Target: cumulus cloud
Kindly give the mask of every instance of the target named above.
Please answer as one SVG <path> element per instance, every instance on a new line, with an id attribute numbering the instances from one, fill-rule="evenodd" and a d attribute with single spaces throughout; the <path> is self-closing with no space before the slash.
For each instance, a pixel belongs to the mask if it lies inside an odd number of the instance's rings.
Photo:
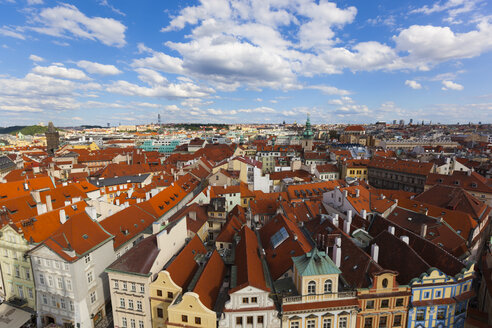
<path id="1" fill-rule="evenodd" d="M 37 74 L 41 75 L 54 77 L 59 78 L 75 80 L 87 80 L 89 79 L 83 71 L 77 69 L 69 68 L 57 65 L 45 66 L 47 67 L 39 66 L 34 67 L 32 71 Z"/>
<path id="2" fill-rule="evenodd" d="M 39 62 L 44 61 L 44 58 L 41 57 L 33 54 L 32 53 L 29 57 L 30 60 L 35 62 Z"/>
<path id="3" fill-rule="evenodd" d="M 107 75 L 117 75 L 122 73 L 122 71 L 121 71 L 113 65 L 107 65 L 83 60 L 77 62 L 77 66 L 92 74 Z"/>
<path id="4" fill-rule="evenodd" d="M 325 94 L 330 95 L 349 95 L 350 93 L 350 91 L 337 88 L 332 86 L 320 85 L 312 85 L 305 87 L 308 89 L 312 89 L 319 90 Z"/>
<path id="5" fill-rule="evenodd" d="M 422 87 L 422 85 L 416 81 L 412 80 L 406 80 L 405 83 L 406 86 L 408 86 L 413 89 L 421 89 Z"/>
<path id="6" fill-rule="evenodd" d="M 447 80 L 443 80 L 445 81 L 442 81 L 442 86 L 443 84 L 442 90 L 453 90 L 460 91 L 464 89 L 465 88 L 461 85 L 452 81 Z"/>
<path id="7" fill-rule="evenodd" d="M 30 28 L 39 33 L 46 34 L 51 36 L 95 40 L 99 41 L 104 44 L 110 46 L 122 47 L 126 44 L 125 37 L 126 26 L 114 19 L 101 17 L 89 17 L 82 13 L 74 5 L 66 4 L 62 4 L 52 8 L 47 8 L 43 9 L 32 17 L 32 20 L 35 25 Z"/>

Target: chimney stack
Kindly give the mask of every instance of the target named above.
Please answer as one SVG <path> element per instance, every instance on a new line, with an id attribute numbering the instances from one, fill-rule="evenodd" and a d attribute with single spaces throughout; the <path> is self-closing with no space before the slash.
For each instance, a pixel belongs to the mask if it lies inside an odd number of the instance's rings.
<path id="1" fill-rule="evenodd" d="M 356 188 L 355 191 L 355 196 L 357 199 L 360 195 L 360 190 Z"/>
<path id="2" fill-rule="evenodd" d="M 427 225 L 425 224 L 424 223 L 421 227 L 421 234 L 420 232 L 421 237 L 425 238 L 427 233 Z"/>
<path id="3" fill-rule="evenodd" d="M 378 262 L 379 250 L 379 246 L 377 244 L 373 244 L 371 247 L 371 256 L 375 262 Z"/>
<path id="4" fill-rule="evenodd" d="M 405 243 L 408 245 L 409 243 L 409 237 L 407 236 L 401 236 L 400 239 Z"/>
<path id="5" fill-rule="evenodd" d="M 395 227 L 393 226 L 389 226 L 388 228 L 388 232 L 392 234 L 393 236 L 395 233 Z"/>
<path id="6" fill-rule="evenodd" d="M 47 194 L 49 195 L 46 195 L 46 204 L 47 210 L 48 212 L 53 210 L 52 204 L 51 195 Z"/>
<path id="7" fill-rule="evenodd" d="M 363 210 L 362 208 L 361 215 L 363 219 L 367 219 L 367 212 L 364 208 Z"/>
<path id="8" fill-rule="evenodd" d="M 340 268 L 341 262 L 341 237 L 336 237 L 335 240 L 335 244 L 333 248 L 333 260 L 336 265 Z"/>
<path id="9" fill-rule="evenodd" d="M 152 234 L 155 234 L 159 232 L 160 230 L 161 224 L 158 222 L 154 222 L 152 225 Z"/>
<path id="10" fill-rule="evenodd" d="M 347 214 L 346 218 L 347 222 L 351 223 L 352 221 L 352 210 L 348 210 L 347 213 Z"/>
<path id="11" fill-rule="evenodd" d="M 64 209 L 63 209 L 59 211 L 60 223 L 63 224 L 66 222 L 66 214 Z"/>
<path id="12" fill-rule="evenodd" d="M 194 211 L 190 211 L 189 213 L 189 217 L 195 221 L 196 221 L 196 212 Z"/>
<path id="13" fill-rule="evenodd" d="M 36 205 L 37 209 L 37 214 L 39 215 L 43 214 L 47 212 L 47 209 L 46 204 L 43 204 L 41 203 Z"/>
<path id="14" fill-rule="evenodd" d="M 350 222 L 346 221 L 344 221 L 344 230 L 346 234 L 350 235 L 350 226 L 351 228 Z"/>

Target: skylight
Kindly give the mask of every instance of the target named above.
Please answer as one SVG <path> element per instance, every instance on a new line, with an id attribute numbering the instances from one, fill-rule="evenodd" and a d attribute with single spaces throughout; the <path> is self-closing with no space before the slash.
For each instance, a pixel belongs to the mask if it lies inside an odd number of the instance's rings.
<path id="1" fill-rule="evenodd" d="M 281 229 L 274 234 L 271 238 L 271 243 L 274 249 L 276 248 L 289 237 L 289 236 L 284 226 Z"/>

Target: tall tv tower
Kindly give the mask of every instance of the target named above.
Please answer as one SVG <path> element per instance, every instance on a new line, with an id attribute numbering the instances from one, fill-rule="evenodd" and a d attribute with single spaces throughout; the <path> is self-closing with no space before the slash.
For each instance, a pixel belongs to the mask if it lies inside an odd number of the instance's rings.
<path id="1" fill-rule="evenodd" d="M 158 114 L 158 125 L 161 125 L 161 116 L 162 115 Z"/>

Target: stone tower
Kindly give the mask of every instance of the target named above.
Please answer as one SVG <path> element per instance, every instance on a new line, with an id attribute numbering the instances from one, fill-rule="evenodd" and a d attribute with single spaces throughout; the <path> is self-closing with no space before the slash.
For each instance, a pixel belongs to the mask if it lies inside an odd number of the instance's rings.
<path id="1" fill-rule="evenodd" d="M 59 146 L 59 133 L 55 128 L 52 122 L 49 122 L 47 132 L 45 133 L 47 145 L 47 151 L 50 156 L 53 156 L 55 151 L 56 151 Z"/>
<path id="2" fill-rule="evenodd" d="M 302 146 L 304 151 L 312 151 L 313 147 L 314 132 L 313 132 L 311 128 L 310 117 L 308 113 L 305 128 L 302 134 Z"/>

